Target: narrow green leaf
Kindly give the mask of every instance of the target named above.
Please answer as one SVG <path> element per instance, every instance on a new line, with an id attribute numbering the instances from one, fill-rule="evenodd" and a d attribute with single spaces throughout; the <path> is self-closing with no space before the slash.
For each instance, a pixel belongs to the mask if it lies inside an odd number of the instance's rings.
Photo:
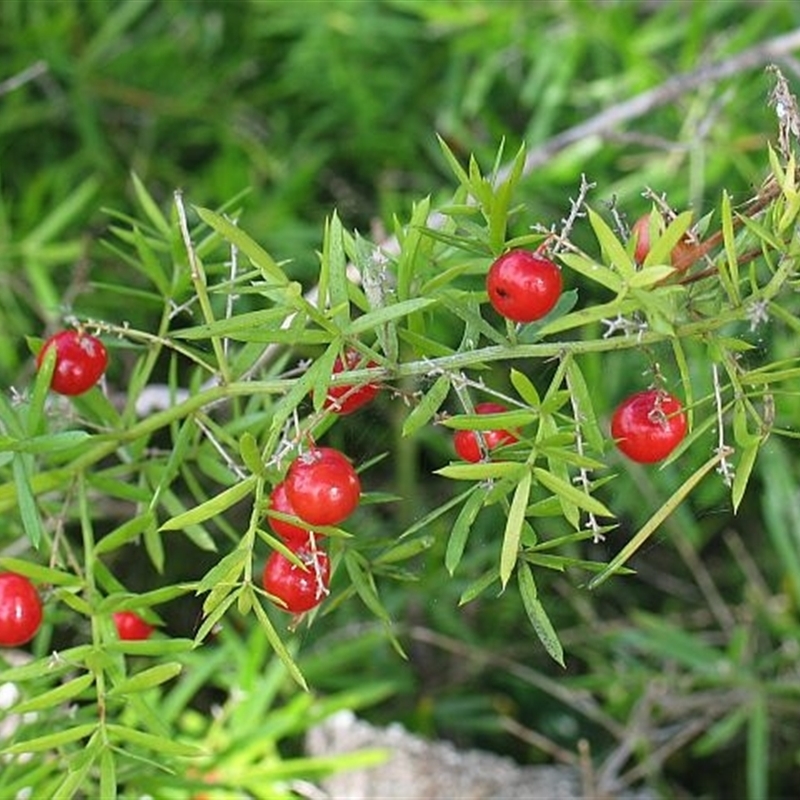
<path id="1" fill-rule="evenodd" d="M 196 592 L 198 594 L 211 590 L 222 584 L 230 586 L 237 581 L 246 561 L 250 557 L 247 548 L 239 547 L 225 556 L 205 574 L 197 585 Z"/>
<path id="2" fill-rule="evenodd" d="M 110 736 L 126 743 L 145 748 L 161 754 L 182 757 L 197 757 L 206 755 L 206 750 L 194 744 L 180 742 L 175 739 L 154 735 L 121 725 L 113 724 L 108 724 L 106 728 Z"/>
<path id="3" fill-rule="evenodd" d="M 164 683 L 174 678 L 182 672 L 182 664 L 175 662 L 167 662 L 144 670 L 120 681 L 107 692 L 108 697 L 114 697 L 144 691 Z"/>
<path id="4" fill-rule="evenodd" d="M 468 585 L 460 597 L 458 605 L 462 606 L 470 602 L 479 596 L 498 580 L 499 574 L 497 568 L 492 568 Z"/>
<path id="5" fill-rule="evenodd" d="M 603 453 L 605 448 L 605 441 L 603 433 L 600 428 L 594 408 L 593 398 L 579 364 L 575 358 L 569 358 L 567 363 L 566 376 L 571 398 L 576 414 L 576 421 L 579 426 L 581 434 L 589 448 L 598 453 Z"/>
<path id="6" fill-rule="evenodd" d="M 328 308 L 338 310 L 333 313 L 333 318 L 336 324 L 340 329 L 346 327 L 350 321 L 349 302 L 349 293 L 347 273 L 347 262 L 344 246 L 344 232 L 339 216 L 335 212 L 325 223 L 319 285 L 319 295 L 322 301 L 327 295 Z"/>
<path id="7" fill-rule="evenodd" d="M 264 471 L 264 463 L 256 440 L 252 433 L 246 431 L 241 435 L 239 443 L 239 448 L 243 463 L 252 474 L 263 477 Z"/>
<path id="8" fill-rule="evenodd" d="M 445 556 L 445 566 L 452 577 L 461 560 L 471 528 L 485 502 L 489 491 L 488 487 L 477 485 L 462 507 L 451 530 L 447 545 Z"/>
<path id="9" fill-rule="evenodd" d="M 588 589 L 595 589 L 603 583 L 633 556 L 662 523 L 683 501 L 709 472 L 717 466 L 722 458 L 722 454 L 716 454 L 692 474 L 648 520 L 636 534 L 629 540 L 612 560 L 606 565 L 604 569 L 589 582 Z"/>
<path id="10" fill-rule="evenodd" d="M 346 337 L 354 337 L 366 332 L 374 330 L 380 326 L 392 321 L 405 317 L 434 305 L 438 299 L 430 297 L 420 297 L 406 300 L 373 310 L 357 318 L 344 331 Z"/>
<path id="11" fill-rule="evenodd" d="M 527 470 L 524 465 L 516 462 L 482 462 L 466 464 L 457 463 L 435 470 L 435 473 L 444 477 L 457 480 L 483 481 L 491 479 L 510 478 L 515 478 Z"/>
<path id="12" fill-rule="evenodd" d="M 84 664 L 87 658 L 91 656 L 93 649 L 92 645 L 80 645 L 80 646 L 60 651 L 57 657 L 49 655 L 24 665 L 9 668 L 0 672 L 0 682 L 26 682 L 42 678 L 51 678 L 66 672 L 73 672 L 78 664 Z"/>
<path id="13" fill-rule="evenodd" d="M 733 509 L 734 513 L 736 513 L 743 498 L 760 449 L 760 443 L 757 442 L 744 448 L 741 452 L 735 471 L 731 493 Z"/>
<path id="14" fill-rule="evenodd" d="M 434 521 L 454 507 L 462 503 L 473 491 L 474 486 L 450 499 L 416 521 L 398 536 L 398 540 L 405 539 L 421 530 L 427 529 Z"/>
<path id="15" fill-rule="evenodd" d="M 450 390 L 451 378 L 449 374 L 444 374 L 439 376 L 432 386 L 408 416 L 404 422 L 401 435 L 408 437 L 427 424 L 444 402 Z"/>
<path id="16" fill-rule="evenodd" d="M 289 282 L 287 277 L 275 260 L 258 244 L 238 227 L 224 217 L 208 209 L 195 207 L 196 212 L 203 221 L 220 234 L 229 242 L 235 245 L 240 252 L 247 256 L 266 278 L 280 285 L 287 285 Z"/>
<path id="17" fill-rule="evenodd" d="M 96 555 L 112 552 L 142 535 L 146 529 L 154 526 L 156 521 L 155 516 L 152 511 L 148 510 L 128 520 L 105 536 L 96 544 L 94 551 Z"/>
<path id="18" fill-rule="evenodd" d="M 589 280 L 599 284 L 617 294 L 622 290 L 622 282 L 619 276 L 606 266 L 581 255 L 573 253 L 560 253 L 558 257 L 560 261 Z"/>
<path id="19" fill-rule="evenodd" d="M 307 691 L 308 687 L 304 677 L 285 645 L 278 634 L 260 602 L 254 603 L 254 610 L 257 618 L 267 638 L 273 649 L 285 666 L 290 675 L 300 687 Z"/>
<path id="20" fill-rule="evenodd" d="M 359 597 L 371 612 L 382 621 L 388 624 L 391 620 L 379 597 L 373 576 L 362 562 L 362 558 L 355 550 L 349 549 L 345 551 L 344 560 L 346 569 Z"/>
<path id="21" fill-rule="evenodd" d="M 38 583 L 60 586 L 83 586 L 83 580 L 78 576 L 52 568 L 46 567 L 26 559 L 19 559 L 11 557 L 1 557 L 0 565 L 3 569 L 23 575 Z"/>
<path id="22" fill-rule="evenodd" d="M 429 535 L 401 542 L 392 546 L 379 556 L 372 561 L 376 566 L 396 563 L 408 560 L 431 548 L 435 540 L 432 535 Z"/>
<path id="23" fill-rule="evenodd" d="M 99 797 L 105 800 L 116 800 L 117 796 L 116 763 L 113 751 L 106 747 L 103 751 L 100 757 L 100 774 Z"/>
<path id="24" fill-rule="evenodd" d="M 101 752 L 103 741 L 99 730 L 95 730 L 86 746 L 71 757 L 67 762 L 66 773 L 62 782 L 52 794 L 52 800 L 71 800 L 86 784 L 89 774 Z"/>
<path id="25" fill-rule="evenodd" d="M 97 723 L 89 723 L 66 729 L 32 739 L 16 743 L 0 750 L 1 754 L 15 755 L 30 752 L 40 752 L 54 749 L 90 736 L 97 729 Z"/>
<path id="26" fill-rule="evenodd" d="M 152 224 L 164 238 L 166 240 L 170 240 L 172 234 L 170 225 L 166 218 L 154 200 L 141 180 L 135 172 L 131 172 L 131 179 L 138 202 L 145 214 Z"/>
<path id="27" fill-rule="evenodd" d="M 252 493 L 257 479 L 256 476 L 250 476 L 224 490 L 219 494 L 182 514 L 173 517 L 162 524 L 158 530 L 164 531 L 177 530 L 193 524 L 197 524 L 219 515 Z"/>
<path id="28" fill-rule="evenodd" d="M 719 272 L 723 284 L 732 305 L 737 306 L 741 304 L 739 269 L 735 240 L 734 228 L 730 197 L 727 192 L 723 191 L 721 206 L 721 217 L 724 248 L 726 257 L 725 263 Z"/>
<path id="29" fill-rule="evenodd" d="M 601 502 L 573 484 L 565 481 L 542 468 L 534 467 L 534 475 L 538 482 L 554 494 L 560 497 L 590 513 L 607 517 L 614 517 L 613 513 Z"/>
<path id="30" fill-rule="evenodd" d="M 67 702 L 77 697 L 94 683 L 94 674 L 85 674 L 53 689 L 37 695 L 16 705 L 10 710 L 14 713 L 20 714 L 47 709 Z"/>
<path id="31" fill-rule="evenodd" d="M 182 638 L 161 638 L 159 639 L 137 640 L 116 640 L 104 643 L 104 649 L 109 652 L 121 653 L 134 656 L 165 656 L 190 652 L 196 644 L 192 639 Z"/>
<path id="32" fill-rule="evenodd" d="M 505 588 L 517 563 L 521 535 L 532 482 L 532 473 L 526 469 L 515 489 L 504 532 L 500 561 L 499 575 L 502 587 Z"/>
<path id="33" fill-rule="evenodd" d="M 626 249 L 606 222 L 593 210 L 589 207 L 588 212 L 589 221 L 600 245 L 609 260 L 624 279 L 629 280 L 634 276 L 636 269 L 632 257 L 627 253 Z"/>
<path id="34" fill-rule="evenodd" d="M 17 504 L 25 533 L 33 548 L 37 549 L 44 533 L 44 527 L 31 484 L 31 472 L 34 468 L 33 458 L 26 454 L 16 454 L 12 462 L 12 470 L 17 493 Z"/>
<path id="35" fill-rule="evenodd" d="M 538 596 L 537 590 L 531 569 L 527 563 L 523 562 L 518 566 L 518 580 L 520 593 L 526 613 L 538 637 L 548 654 L 561 666 L 565 668 L 563 650 L 557 634 Z"/>
<path id="36" fill-rule="evenodd" d="M 522 400 L 523 400 L 530 406 L 535 409 L 539 408 L 541 404 L 540 396 L 536 388 L 530 379 L 523 373 L 516 369 L 512 368 L 510 372 L 510 381 Z"/>

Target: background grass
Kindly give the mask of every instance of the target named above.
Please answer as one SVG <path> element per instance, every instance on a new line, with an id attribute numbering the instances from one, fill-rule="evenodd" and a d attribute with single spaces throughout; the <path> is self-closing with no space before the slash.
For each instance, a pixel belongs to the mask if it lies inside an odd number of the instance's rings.
<path id="1" fill-rule="evenodd" d="M 379 0 L 167 2 L 28 2 L 9 0 L 0 5 L 0 326 L 0 387 L 23 385 L 32 371 L 26 336 L 41 336 L 74 310 L 82 316 L 117 317 L 120 301 L 96 287 L 126 281 L 126 268 L 101 241 L 112 218 L 106 209 L 134 213 L 133 171 L 166 208 L 174 189 L 182 188 L 191 202 L 215 207 L 245 192 L 243 226 L 306 283 L 313 281 L 324 218 L 336 207 L 347 227 L 380 233 L 422 196 L 448 197 L 453 185 L 433 134 L 440 134 L 458 156 L 490 164 L 502 139 L 511 154 L 524 140 L 530 147 L 676 75 L 728 56 L 800 24 L 800 6 L 790 0 L 693 2 Z M 636 559 L 637 578 L 611 581 L 595 594 L 577 591 L 566 576 L 543 588 L 569 654 L 566 675 L 548 661 L 531 637 L 518 603 L 506 596 L 454 610 L 468 580 L 492 560 L 496 521 L 487 514 L 462 576 L 443 585 L 438 575 L 444 552 L 435 546 L 420 566 L 413 589 L 388 585 L 384 599 L 399 624 L 410 658 L 404 663 L 353 602 L 303 634 L 302 665 L 318 691 L 334 691 L 373 678 L 394 680 L 395 695 L 371 712 L 377 720 L 401 719 L 416 730 L 511 753 L 523 761 L 566 758 L 586 739 L 601 769 L 628 746 L 638 756 L 628 766 L 670 796 L 758 797 L 769 757 L 770 796 L 791 796 L 800 782 L 797 685 L 799 508 L 797 451 L 773 441 L 760 459 L 753 485 L 737 517 L 732 516 L 720 486 L 709 483 L 668 521 L 655 543 Z M 552 225 L 567 212 L 583 172 L 596 185 L 593 204 L 612 201 L 632 220 L 646 209 L 645 186 L 702 216 L 726 190 L 740 200 L 765 177 L 765 144 L 775 136 L 775 115 L 766 102 L 771 83 L 762 69 L 751 69 L 693 90 L 602 137 L 590 136 L 554 156 L 525 180 L 521 195 L 531 213 L 525 224 Z M 397 459 L 380 467 L 386 488 L 416 499 L 396 514 L 441 502 L 442 486 L 428 476 L 446 455 L 448 443 L 441 431 L 431 429 L 414 444 L 386 439 Z M 656 504 L 681 480 L 674 472 L 653 473 L 621 464 L 615 504 L 632 531 L 648 516 L 642 497 Z M 635 377 L 628 362 L 585 362 L 606 412 Z M 398 421 L 381 402 L 356 424 L 343 423 L 335 434 L 356 452 L 379 431 L 398 431 Z M 772 355 L 791 351 L 794 344 L 767 331 L 760 346 Z M 145 330 L 153 310 L 129 302 L 124 313 Z M 599 698 L 595 714 L 580 706 L 584 689 Z M 800 76 L 794 59 L 781 63 L 791 80 Z M 451 519 L 433 523 L 431 533 L 443 533 Z M 799 408 L 783 425 L 800 426 Z"/>

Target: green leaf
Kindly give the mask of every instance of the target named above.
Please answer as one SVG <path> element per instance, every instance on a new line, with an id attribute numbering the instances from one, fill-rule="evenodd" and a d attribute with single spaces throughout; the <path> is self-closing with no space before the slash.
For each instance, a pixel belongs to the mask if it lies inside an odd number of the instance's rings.
<path id="1" fill-rule="evenodd" d="M 290 675 L 301 688 L 308 690 L 307 684 L 300 670 L 272 624 L 261 603 L 257 601 L 253 607 L 257 618 L 267 638 L 273 649 L 285 666 Z"/>
<path id="2" fill-rule="evenodd" d="M 17 503 L 25 533 L 33 548 L 37 549 L 44 533 L 44 527 L 31 484 L 31 473 L 34 468 L 34 462 L 31 456 L 24 454 L 16 454 L 11 465 L 17 493 Z"/>
<path id="3" fill-rule="evenodd" d="M 747 726 L 747 742 L 746 759 L 747 793 L 748 800 L 759 800 L 770 797 L 769 783 L 770 767 L 770 734 L 768 701 L 763 691 L 754 693 L 750 702 L 750 713 Z"/>
<path id="4" fill-rule="evenodd" d="M 731 493 L 733 510 L 736 514 L 743 498 L 760 449 L 760 442 L 756 442 L 745 447 L 741 452 L 735 471 Z"/>
<path id="5" fill-rule="evenodd" d="M 181 742 L 174 739 L 154 735 L 118 724 L 107 724 L 106 728 L 110 736 L 127 743 L 150 750 L 160 754 L 191 758 L 206 755 L 206 751 L 197 745 Z"/>
<path id="6" fill-rule="evenodd" d="M 535 477 L 540 484 L 559 497 L 564 499 L 590 513 L 607 517 L 614 517 L 613 513 L 601 502 L 576 486 L 539 467 L 534 467 L 533 472 Z"/>
<path id="7" fill-rule="evenodd" d="M 282 269 L 269 254 L 248 235 L 226 218 L 208 209 L 195 207 L 196 212 L 203 221 L 220 234 L 229 242 L 235 245 L 240 252 L 247 256 L 266 278 L 279 285 L 288 285 L 289 281 Z"/>
<path id="8" fill-rule="evenodd" d="M 131 693 L 145 691 L 168 681 L 178 676 L 183 669 L 181 664 L 176 662 L 167 662 L 141 671 L 116 683 L 107 693 L 108 697 L 124 696 Z"/>
<path id="9" fill-rule="evenodd" d="M 91 656 L 93 649 L 91 645 L 80 645 L 80 646 L 60 651 L 57 658 L 49 655 L 24 665 L 9 668 L 0 672 L 0 682 L 26 682 L 42 678 L 51 678 L 65 672 L 75 671 L 76 665 L 85 663 L 85 660 Z"/>
<path id="10" fill-rule="evenodd" d="M 457 463 L 435 470 L 435 474 L 448 478 L 456 480 L 484 481 L 485 480 L 507 478 L 516 478 L 526 472 L 525 465 L 515 462 L 482 462 L 466 464 Z"/>
<path id="11" fill-rule="evenodd" d="M 517 370 L 512 368 L 510 372 L 510 381 L 522 400 L 523 400 L 531 407 L 535 409 L 539 408 L 541 404 L 540 396 L 535 386 L 525 374 Z"/>
<path id="12" fill-rule="evenodd" d="M 586 278 L 607 288 L 616 294 L 621 292 L 623 284 L 620 278 L 615 272 L 604 265 L 578 254 L 572 253 L 560 253 L 558 257 L 560 261 Z"/>
<path id="13" fill-rule="evenodd" d="M 606 256 L 623 278 L 628 281 L 633 277 L 636 271 L 635 265 L 631 256 L 606 222 L 596 212 L 589 208 L 588 213 L 589 221 L 600 245 Z"/>
<path id="14" fill-rule="evenodd" d="M 94 683 L 94 674 L 85 674 L 53 689 L 39 694 L 12 707 L 10 711 L 16 714 L 22 714 L 47 709 L 68 702 L 81 694 Z"/>
<path id="15" fill-rule="evenodd" d="M 133 656 L 163 656 L 175 654 L 186 653 L 194 649 L 195 643 L 192 639 L 182 638 L 157 638 L 145 640 L 116 640 L 104 643 L 104 649 L 109 652 L 120 653 Z"/>
<path id="16" fill-rule="evenodd" d="M 2 749 L 0 753 L 10 755 L 14 755 L 52 750 L 75 741 L 89 737 L 97 729 L 97 723 L 93 722 L 62 730 L 36 738 L 23 741 Z"/>
<path id="17" fill-rule="evenodd" d="M 113 753 L 110 749 L 105 748 L 100 757 L 100 774 L 99 797 L 105 800 L 116 800 L 117 796 L 116 762 Z"/>
<path id="18" fill-rule="evenodd" d="M 604 569 L 589 582 L 588 589 L 595 589 L 603 583 L 631 558 L 663 522 L 683 501 L 709 472 L 717 466 L 723 455 L 718 453 L 695 471 L 646 522 L 638 532 L 628 541 L 611 561 L 606 565 Z"/>
<path id="19" fill-rule="evenodd" d="M 477 485 L 462 507 L 451 530 L 447 545 L 445 556 L 445 566 L 452 577 L 462 557 L 471 528 L 486 500 L 489 491 L 488 487 Z"/>
<path id="20" fill-rule="evenodd" d="M 239 547 L 226 555 L 213 567 L 206 573 L 197 585 L 196 592 L 198 594 L 217 588 L 221 585 L 226 586 L 233 586 L 238 579 L 250 554 L 247 548 Z"/>
<path id="21" fill-rule="evenodd" d="M 373 560 L 373 564 L 378 565 L 392 564 L 408 560 L 431 548 L 435 542 L 435 538 L 431 535 L 426 535 L 418 538 L 400 542 L 387 549 L 386 551 Z"/>
<path id="22" fill-rule="evenodd" d="M 60 586 L 82 586 L 84 582 L 79 576 L 44 566 L 28 560 L 9 557 L 1 557 L 0 562 L 0 567 L 5 570 L 11 571 L 25 576 L 38 583 Z"/>
<path id="23" fill-rule="evenodd" d="M 450 374 L 444 374 L 439 376 L 433 385 L 407 417 L 403 424 L 402 435 L 408 437 L 427 424 L 442 405 L 450 391 L 451 379 Z"/>
<path id="24" fill-rule="evenodd" d="M 505 588 L 517 562 L 521 535 L 532 482 L 532 473 L 526 469 L 515 489 L 504 532 L 500 561 L 499 575 L 502 587 Z"/>
<path id="25" fill-rule="evenodd" d="M 345 550 L 344 560 L 346 569 L 356 591 L 362 601 L 372 613 L 382 621 L 389 624 L 391 620 L 388 613 L 381 603 L 373 577 L 360 555 L 352 549 Z"/>
<path id="26" fill-rule="evenodd" d="M 388 322 L 401 318 L 430 307 L 437 302 L 436 298 L 426 297 L 422 298 L 413 298 L 370 311 L 354 320 L 344 331 L 345 337 L 355 337 L 366 332 L 374 330 Z"/>
<path id="27" fill-rule="evenodd" d="M 347 277 L 347 262 L 344 246 L 344 232 L 339 216 L 335 212 L 325 223 L 319 282 L 319 296 L 322 300 L 327 296 L 328 308 L 337 310 L 331 314 L 337 326 L 341 329 L 347 326 L 350 321 L 349 304 L 349 281 Z"/>
<path id="28" fill-rule="evenodd" d="M 95 546 L 94 551 L 96 556 L 116 550 L 142 535 L 146 529 L 154 527 L 156 523 L 156 518 L 152 511 L 149 510 L 132 518 L 119 526 L 101 539 Z"/>
<path id="29" fill-rule="evenodd" d="M 605 448 L 605 441 L 603 433 L 600 428 L 594 408 L 593 398 L 577 360 L 570 357 L 567 362 L 566 376 L 572 403 L 575 409 L 576 421 L 579 425 L 581 434 L 590 448 L 598 453 L 603 453 Z"/>
<path id="30" fill-rule="evenodd" d="M 738 307 L 741 303 L 738 257 L 736 251 L 734 228 L 730 197 L 727 192 L 723 191 L 721 206 L 721 215 L 723 239 L 725 255 L 725 263 L 720 265 L 719 273 L 723 286 L 727 292 L 730 303 Z"/>
<path id="31" fill-rule="evenodd" d="M 561 666 L 565 667 L 563 649 L 556 632 L 538 596 L 537 590 L 531 569 L 527 563 L 523 562 L 518 566 L 518 580 L 520 593 L 526 613 L 538 637 L 548 654 Z"/>
<path id="32" fill-rule="evenodd" d="M 239 447 L 240 453 L 243 462 L 247 468 L 254 475 L 261 477 L 264 475 L 264 463 L 256 440 L 252 433 L 246 431 L 240 436 Z"/>
<path id="33" fill-rule="evenodd" d="M 187 526 L 200 523 L 211 518 L 218 516 L 252 493 L 257 480 L 256 476 L 250 476 L 197 506 L 164 522 L 158 529 L 162 531 L 178 530 Z"/>
<path id="34" fill-rule="evenodd" d="M 145 214 L 156 229 L 166 240 L 170 240 L 172 235 L 170 224 L 145 186 L 136 173 L 132 171 L 131 179 L 138 202 Z"/>

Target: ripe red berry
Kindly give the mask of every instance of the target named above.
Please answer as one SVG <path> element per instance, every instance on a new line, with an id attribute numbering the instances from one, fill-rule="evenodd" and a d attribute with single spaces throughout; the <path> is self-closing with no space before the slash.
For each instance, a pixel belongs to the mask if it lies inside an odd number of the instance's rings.
<path id="1" fill-rule="evenodd" d="M 121 640 L 144 640 L 148 639 L 154 630 L 154 627 L 147 623 L 137 614 L 131 611 L 122 611 L 113 613 L 112 617 L 117 630 L 118 635 Z"/>
<path id="2" fill-rule="evenodd" d="M 271 528 L 291 549 L 309 543 L 310 532 L 302 527 L 269 515 L 268 521 Z M 293 506 L 289 500 L 286 491 L 286 481 L 281 481 L 272 490 L 269 500 L 269 509 L 293 516 L 297 516 Z M 314 533 L 315 538 L 317 539 L 322 535 Z"/>
<path id="3" fill-rule="evenodd" d="M 56 354 L 55 368 L 51 381 L 51 388 L 58 393 L 71 396 L 83 394 L 94 386 L 102 376 L 108 364 L 108 355 L 105 347 L 99 339 L 81 331 L 71 330 L 64 330 L 53 335 L 45 342 L 37 357 L 37 369 L 41 366 L 45 354 L 51 347 L 55 348 Z"/>
<path id="4" fill-rule="evenodd" d="M 687 433 L 687 421 L 679 400 L 667 392 L 657 389 L 649 389 L 632 395 L 623 401 L 614 412 L 611 424 L 611 432 L 620 451 L 633 460 L 640 463 L 654 463 L 666 458 L 680 443 Z"/>
<path id="5" fill-rule="evenodd" d="M 483 455 L 480 444 L 478 432 L 474 430 L 457 430 L 454 435 L 454 449 L 461 459 L 474 463 L 480 461 Z M 509 430 L 499 429 L 480 431 L 487 453 L 502 445 L 512 443 L 518 440 L 516 435 Z M 491 402 L 476 404 L 475 409 L 476 414 L 489 414 L 502 413 L 508 410 L 504 405 Z"/>
<path id="6" fill-rule="evenodd" d="M 41 624 L 43 615 L 41 600 L 37 591 L 29 579 L 16 573 L 6 572 L 0 574 L 0 647 L 16 647 L 29 642 L 36 634 Z"/>
<path id="7" fill-rule="evenodd" d="M 329 387 L 327 396 L 324 403 L 324 407 L 340 415 L 350 414 L 372 401 L 379 391 L 380 385 L 373 383 L 366 383 L 359 385 L 339 385 Z M 358 351 L 351 349 L 346 352 L 344 360 L 338 355 L 333 366 L 333 375 L 359 368 L 370 368 L 378 366 L 373 360 L 363 365 L 363 357 Z"/>
<path id="8" fill-rule="evenodd" d="M 491 304 L 499 314 L 515 322 L 527 323 L 540 319 L 550 312 L 557 303 L 562 291 L 562 278 L 560 269 L 552 262 L 527 250 L 512 250 L 499 257 L 491 266 L 487 275 L 486 286 Z"/>
<path id="9" fill-rule="evenodd" d="M 305 569 L 295 564 L 278 551 L 272 553 L 266 563 L 263 573 L 263 586 L 269 594 L 283 601 L 282 609 L 292 613 L 304 612 L 320 604 L 327 594 L 330 580 L 330 563 L 327 554 L 318 547 L 301 546 L 293 550 L 305 567 Z"/>
<path id="10" fill-rule="evenodd" d="M 314 447 L 298 457 L 290 466 L 285 479 L 287 497 L 298 517 L 310 525 L 318 526 L 339 524 L 355 510 L 360 500 L 361 487 L 359 477 L 349 461 L 340 451 L 325 447 Z"/>

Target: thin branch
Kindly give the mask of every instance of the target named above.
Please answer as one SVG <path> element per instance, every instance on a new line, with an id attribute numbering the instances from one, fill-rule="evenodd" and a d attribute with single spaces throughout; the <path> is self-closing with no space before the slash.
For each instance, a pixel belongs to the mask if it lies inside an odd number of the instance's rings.
<path id="1" fill-rule="evenodd" d="M 606 134 L 618 125 L 643 116 L 657 108 L 673 101 L 707 83 L 719 81 L 737 74 L 760 67 L 800 49 L 800 27 L 786 34 L 774 37 L 725 59 L 701 67 L 693 71 L 676 75 L 668 79 L 660 85 L 604 110 L 593 117 L 554 136 L 528 153 L 524 165 L 523 174 L 528 174 L 571 145 L 586 138 Z M 498 173 L 499 183 L 507 179 L 511 169 L 511 165 L 505 165 Z"/>

